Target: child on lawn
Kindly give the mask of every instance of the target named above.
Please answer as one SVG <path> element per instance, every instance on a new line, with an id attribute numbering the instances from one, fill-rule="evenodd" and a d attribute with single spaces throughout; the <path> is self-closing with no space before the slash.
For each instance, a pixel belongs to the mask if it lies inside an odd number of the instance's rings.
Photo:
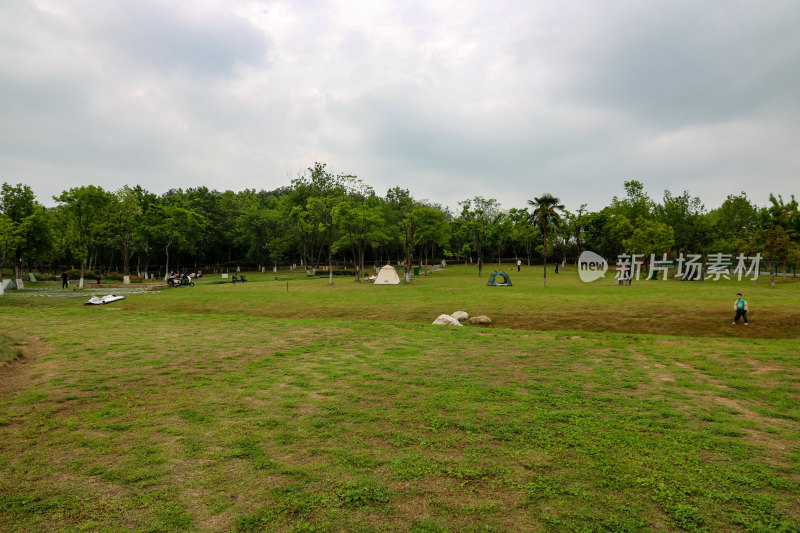
<path id="1" fill-rule="evenodd" d="M 734 304 L 734 308 L 736 312 L 735 317 L 732 323 L 733 325 L 737 324 L 740 317 L 744 318 L 744 324 L 745 326 L 749 325 L 747 315 L 747 311 L 749 310 L 747 301 L 743 298 L 741 293 L 737 293 L 737 299 Z"/>

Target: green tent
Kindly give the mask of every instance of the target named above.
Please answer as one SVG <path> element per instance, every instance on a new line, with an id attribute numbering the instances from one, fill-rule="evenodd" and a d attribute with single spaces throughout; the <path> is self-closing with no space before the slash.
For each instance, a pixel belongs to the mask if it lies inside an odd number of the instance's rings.
<path id="1" fill-rule="evenodd" d="M 509 276 L 503 271 L 495 271 L 490 277 L 487 283 L 488 286 L 513 286 Z"/>

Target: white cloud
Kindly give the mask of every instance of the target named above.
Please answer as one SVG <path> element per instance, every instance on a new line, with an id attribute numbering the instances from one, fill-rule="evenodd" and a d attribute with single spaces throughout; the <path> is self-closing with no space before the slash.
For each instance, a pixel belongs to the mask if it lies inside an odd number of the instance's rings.
<path id="1" fill-rule="evenodd" d="M 219 189 L 272 188 L 287 184 L 297 171 L 320 160 L 336 171 L 358 174 L 380 192 L 399 184 L 417 195 L 455 207 L 456 201 L 479 194 L 498 198 L 505 207 L 524 206 L 525 200 L 548 190 L 573 207 L 585 202 L 597 209 L 622 190 L 622 180 L 641 179 L 654 196 L 687 188 L 712 206 L 742 189 L 762 203 L 769 192 L 794 193 L 799 160 L 790 146 L 799 129 L 800 9 L 794 2 L 697 4 L 685 2 L 410 2 L 134 1 L 109 3 L 41 1 L 5 3 L 0 21 L 0 180 L 29 183 L 42 199 L 75 185 L 93 183 L 109 188 L 138 183 L 153 191 L 201 185 Z"/>

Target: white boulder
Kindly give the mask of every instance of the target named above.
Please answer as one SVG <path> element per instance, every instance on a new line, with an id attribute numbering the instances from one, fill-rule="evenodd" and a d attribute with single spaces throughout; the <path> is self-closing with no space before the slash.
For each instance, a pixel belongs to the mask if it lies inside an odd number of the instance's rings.
<path id="1" fill-rule="evenodd" d="M 455 311 L 451 316 L 456 319 L 456 320 L 461 321 L 469 320 L 469 314 L 463 311 Z"/>
<path id="2" fill-rule="evenodd" d="M 442 314 L 437 317 L 431 324 L 438 325 L 442 325 L 463 326 L 457 319 L 450 315 Z"/>

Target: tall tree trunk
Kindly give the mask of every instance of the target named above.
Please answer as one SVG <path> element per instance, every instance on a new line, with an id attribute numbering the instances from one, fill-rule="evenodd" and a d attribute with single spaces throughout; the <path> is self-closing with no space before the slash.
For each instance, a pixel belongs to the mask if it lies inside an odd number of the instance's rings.
<path id="1" fill-rule="evenodd" d="M 404 248 L 404 256 L 405 254 L 404 263 L 404 283 L 409 284 L 411 280 L 411 271 L 413 259 L 413 249 L 411 245 L 407 244 Z M 408 242 L 409 238 L 406 238 L 406 242 Z"/>
<path id="2" fill-rule="evenodd" d="M 22 278 L 22 256 L 18 253 L 15 257 L 13 268 L 15 276 L 15 281 L 17 285 L 17 290 L 21 290 L 24 286 Z"/>
<path id="3" fill-rule="evenodd" d="M 329 279 L 328 283 L 329 285 L 333 285 L 334 283 L 333 279 L 332 258 L 332 243 L 330 239 L 329 240 L 329 248 L 328 261 L 329 275 Z"/>
<path id="4" fill-rule="evenodd" d="M 546 225 L 543 231 L 544 240 L 543 245 L 544 252 L 543 273 L 544 287 L 546 287 L 546 278 L 547 256 L 547 236 Z"/>
<path id="5" fill-rule="evenodd" d="M 361 280 L 363 280 L 365 274 L 364 271 L 365 265 L 366 247 L 366 243 L 364 243 L 362 252 L 361 254 L 360 263 Z"/>
<path id="6" fill-rule="evenodd" d="M 324 248 L 324 246 L 320 245 L 318 250 L 317 252 L 317 256 L 312 267 L 312 274 L 315 274 L 318 269 L 320 264 L 322 251 Z"/>

